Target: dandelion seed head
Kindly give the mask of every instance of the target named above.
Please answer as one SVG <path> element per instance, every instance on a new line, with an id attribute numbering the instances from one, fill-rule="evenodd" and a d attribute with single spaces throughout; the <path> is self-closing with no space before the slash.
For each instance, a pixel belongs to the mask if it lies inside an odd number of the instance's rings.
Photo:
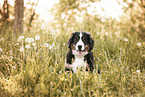
<path id="1" fill-rule="evenodd" d="M 34 38 L 30 38 L 30 41 L 31 43 L 34 42 Z"/>
<path id="2" fill-rule="evenodd" d="M 139 42 L 138 41 L 137 46 L 141 46 L 141 43 Z"/>
<path id="3" fill-rule="evenodd" d="M 125 38 L 124 41 L 128 42 L 127 41 L 129 40 Z"/>
<path id="4" fill-rule="evenodd" d="M 52 50 L 53 48 L 53 46 L 49 46 L 49 49 Z"/>
<path id="5" fill-rule="evenodd" d="M 4 51 L 2 50 L 4 49 L 0 48 L 0 52 Z"/>
<path id="6" fill-rule="evenodd" d="M 67 43 L 63 43 L 64 47 L 66 44 Z"/>
<path id="7" fill-rule="evenodd" d="M 39 40 L 40 38 L 39 34 L 38 36 L 37 34 L 35 37 L 36 40 Z"/>
<path id="8" fill-rule="evenodd" d="M 21 42 L 21 39 L 19 37 L 17 41 L 20 42 Z"/>
<path id="9" fill-rule="evenodd" d="M 25 41 L 29 43 L 31 43 L 31 38 L 26 38 L 26 40 Z"/>
<path id="10" fill-rule="evenodd" d="M 45 25 L 43 25 L 42 24 L 41 29 L 45 29 Z"/>
<path id="11" fill-rule="evenodd" d="M 0 41 L 3 41 L 4 39 L 5 38 L 1 38 Z"/>
<path id="12" fill-rule="evenodd" d="M 29 45 L 25 45 L 25 48 L 28 49 L 31 47 Z"/>
<path id="13" fill-rule="evenodd" d="M 23 36 L 19 36 L 18 40 L 16 41 L 21 42 L 21 40 L 25 37 Z"/>
<path id="14" fill-rule="evenodd" d="M 36 43 L 32 43 L 32 44 L 35 48 L 36 44 Z"/>
<path id="15" fill-rule="evenodd" d="M 20 52 L 23 52 L 24 50 L 24 48 L 22 46 L 20 49 Z"/>
<path id="16" fill-rule="evenodd" d="M 45 42 L 44 46 L 47 47 L 50 45 L 46 43 Z"/>
<path id="17" fill-rule="evenodd" d="M 140 70 L 135 71 L 138 73 L 140 73 Z"/>

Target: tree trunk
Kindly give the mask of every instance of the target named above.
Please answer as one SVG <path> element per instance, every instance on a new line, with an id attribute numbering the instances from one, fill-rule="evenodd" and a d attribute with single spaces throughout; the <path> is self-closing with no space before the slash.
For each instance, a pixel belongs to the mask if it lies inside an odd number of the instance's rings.
<path id="1" fill-rule="evenodd" d="M 3 9 L 3 16 L 2 17 L 4 21 L 8 19 L 9 17 L 9 7 L 8 0 L 4 0 Z"/>
<path id="2" fill-rule="evenodd" d="M 14 31 L 13 36 L 16 36 L 23 33 L 23 23 L 24 9 L 24 0 L 15 0 L 15 14 L 14 27 Z"/>

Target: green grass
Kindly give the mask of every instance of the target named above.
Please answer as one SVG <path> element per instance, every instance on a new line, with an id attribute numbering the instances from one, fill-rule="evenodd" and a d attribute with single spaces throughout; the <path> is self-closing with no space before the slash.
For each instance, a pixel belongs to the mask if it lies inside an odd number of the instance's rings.
<path id="1" fill-rule="evenodd" d="M 1 85 L 0 90 L 2 96 L 14 96 L 18 97 L 25 96 L 45 97 L 52 96 L 74 96 L 72 97 L 83 96 L 87 97 L 91 96 L 95 97 L 104 96 L 102 97 L 112 96 L 132 96 L 145 97 L 145 82 L 144 59 L 145 61 L 144 52 L 144 43 L 138 40 L 138 36 L 133 34 L 130 36 L 120 29 L 120 34 L 116 33 L 112 27 L 109 31 L 107 28 L 101 29 L 101 25 L 96 29 L 92 24 L 88 27 L 83 25 L 75 27 L 73 30 L 78 31 L 86 31 L 90 32 L 95 42 L 93 52 L 95 60 L 96 69 L 93 73 L 80 71 L 78 74 L 74 74 L 71 72 L 64 72 L 65 61 L 65 57 L 68 50 L 67 46 L 67 42 L 70 36 L 72 31 L 69 27 L 66 29 L 62 27 L 58 28 L 52 27 L 47 27 L 41 30 L 39 25 L 33 28 L 30 33 L 24 33 L 24 38 L 19 42 L 14 40 L 12 36 L 12 29 L 5 30 L 5 34 L 0 36 L 0 48 L 2 49 L 0 58 L 0 81 Z M 32 38 L 35 40 L 31 43 L 26 42 L 26 38 Z M 98 68 L 101 69 L 101 74 L 96 73 Z M 34 39 L 36 35 L 40 36 L 39 40 Z M 25 51 L 19 51 L 22 46 Z M 137 46 L 137 43 L 141 43 L 141 46 Z M 25 46 L 27 45 L 31 47 L 27 49 Z M 31 45 L 36 42 L 35 46 Z M 128 38 L 128 41 L 123 40 Z"/>

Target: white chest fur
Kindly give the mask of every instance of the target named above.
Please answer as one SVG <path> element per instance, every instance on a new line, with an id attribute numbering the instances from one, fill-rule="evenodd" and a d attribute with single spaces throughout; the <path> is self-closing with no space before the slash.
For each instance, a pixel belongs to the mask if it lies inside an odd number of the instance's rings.
<path id="1" fill-rule="evenodd" d="M 75 73 L 82 68 L 84 69 L 82 70 L 86 70 L 87 62 L 84 61 L 84 56 L 80 55 L 81 56 L 77 55 L 76 54 L 75 59 L 71 66 L 70 66 L 72 69 L 74 73 Z"/>

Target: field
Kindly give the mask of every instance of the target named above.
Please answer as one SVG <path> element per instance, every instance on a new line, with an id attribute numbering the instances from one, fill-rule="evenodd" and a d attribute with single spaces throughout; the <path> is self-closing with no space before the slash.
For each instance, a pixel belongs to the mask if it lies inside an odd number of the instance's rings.
<path id="1" fill-rule="evenodd" d="M 12 34 L 13 30 L 10 27 L 2 31 L 4 33 L 0 37 L 0 93 L 1 97 L 5 97 L 9 96 L 13 97 L 23 97 L 21 96 L 30 97 L 47 97 L 51 96 L 74 97 L 106 97 L 110 96 L 115 97 L 117 96 L 122 97 L 122 96 L 143 97 L 145 96 L 145 73 L 144 69 L 145 61 L 145 53 L 144 49 L 145 47 L 145 43 L 140 39 L 136 33 L 131 34 L 127 33 L 127 29 L 115 29 L 110 25 L 107 29 L 104 24 L 96 26 L 89 24 L 70 26 L 64 25 L 59 27 L 50 26 L 46 24 L 41 23 L 37 23 L 32 27 L 30 32 L 26 32 L 22 35 L 15 39 Z M 72 31 L 81 31 L 79 30 L 90 32 L 95 42 L 94 48 L 92 52 L 94 55 L 96 68 L 93 73 L 79 71 L 78 74 L 74 74 L 71 72 L 64 72 L 65 61 L 65 57 L 68 50 L 67 45 L 68 40 L 71 35 Z M 97 72 L 98 68 L 102 71 L 99 75 Z"/>

